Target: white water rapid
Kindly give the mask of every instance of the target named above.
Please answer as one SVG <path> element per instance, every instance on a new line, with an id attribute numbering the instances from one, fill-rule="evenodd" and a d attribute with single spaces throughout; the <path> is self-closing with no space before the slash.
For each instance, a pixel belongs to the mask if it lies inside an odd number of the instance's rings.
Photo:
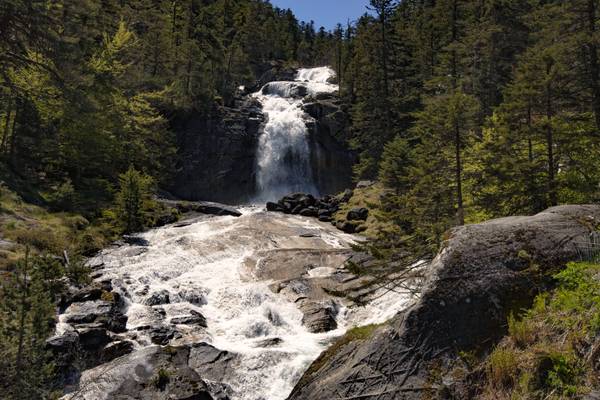
<path id="1" fill-rule="evenodd" d="M 258 201 L 275 200 L 294 192 L 300 192 L 318 194 L 312 176 L 310 158 L 309 136 L 306 121 L 310 117 L 301 109 L 303 98 L 321 93 L 331 93 L 338 90 L 338 86 L 327 82 L 336 75 L 331 68 L 325 67 L 320 68 L 300 69 L 297 74 L 295 81 L 279 81 L 267 83 L 259 92 L 253 95 L 261 102 L 267 121 L 264 131 L 260 138 L 257 155 L 258 163 L 257 167 Z"/>
<path id="2" fill-rule="evenodd" d="M 207 368 L 197 361 L 193 368 L 212 388 L 224 384 L 230 400 L 285 400 L 309 365 L 336 339 L 352 327 L 384 322 L 404 308 L 411 299 L 409 293 L 379 292 L 367 306 L 357 306 L 345 299 L 330 297 L 325 289 L 350 290 L 360 285 L 360 280 L 344 269 L 351 243 L 362 239 L 341 232 L 330 224 L 306 217 L 266 212 L 260 207 L 245 207 L 241 217 L 221 216 L 203 216 L 139 234 L 131 244 L 122 243 L 106 249 L 90 262 L 94 269 L 93 277 L 98 282 L 110 281 L 114 290 L 125 300 L 126 332 L 119 335 L 119 340 L 129 340 L 135 344 L 134 360 L 128 355 L 84 372 L 80 379 L 76 395 L 66 395 L 64 399 L 102 400 L 111 398 L 111 393 L 122 384 L 122 375 L 138 369 L 134 363 L 136 355 L 140 360 L 153 346 L 153 332 L 159 330 L 171 332 L 167 344 L 174 346 L 207 343 L 230 354 L 211 361 Z M 295 191 L 316 192 L 310 173 L 310 158 L 305 121 L 307 117 L 301 109 L 302 98 L 306 95 L 337 90 L 337 86 L 327 83 L 333 72 L 328 68 L 299 70 L 296 82 L 271 82 L 257 95 L 269 117 L 265 132 L 260 139 L 258 175 L 262 198 L 278 197 Z M 306 320 L 307 306 L 329 310 L 331 331 L 313 334 Z M 58 334 L 77 328 L 66 323 L 70 311 L 59 317 Z M 206 324 L 188 323 L 199 313 L 206 318 Z M 157 374 L 145 364 L 144 373 Z"/>

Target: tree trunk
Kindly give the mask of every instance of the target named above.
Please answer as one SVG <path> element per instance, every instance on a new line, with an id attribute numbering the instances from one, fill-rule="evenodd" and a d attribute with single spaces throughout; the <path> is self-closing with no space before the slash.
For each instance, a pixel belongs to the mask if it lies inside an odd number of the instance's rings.
<path id="1" fill-rule="evenodd" d="M 386 25 L 387 21 L 386 20 L 386 11 L 384 8 L 381 13 L 380 20 L 381 25 L 382 45 L 382 65 L 384 84 L 384 94 L 386 102 L 389 97 L 389 83 L 388 70 L 387 59 L 388 55 L 387 50 Z"/>
<path id="2" fill-rule="evenodd" d="M 176 24 L 177 16 L 177 0 L 172 1 L 172 49 L 174 57 L 173 60 L 174 62 L 173 67 L 173 71 L 175 75 L 177 75 L 179 66 L 178 59 L 178 55 L 177 32 Z"/>
<path id="3" fill-rule="evenodd" d="M 457 225 L 464 225 L 464 207 L 463 203 L 462 182 L 462 171 L 461 148 L 461 141 L 460 128 L 456 122 L 454 128 L 455 132 L 455 147 L 456 155 L 455 153 L 456 163 L 456 172 L 457 207 Z"/>
<path id="4" fill-rule="evenodd" d="M 589 61 L 590 83 L 592 94 L 592 107 L 596 122 L 597 134 L 600 133 L 600 68 L 598 58 L 597 47 L 595 43 L 596 27 L 596 0 L 588 0 L 587 5 L 588 27 L 588 35 L 589 41 L 586 45 L 588 52 Z"/>
<path id="5" fill-rule="evenodd" d="M 15 107 L 14 114 L 12 122 L 12 127 L 10 130 L 10 142 L 8 151 L 11 163 L 15 166 L 16 148 L 16 144 L 17 130 L 16 132 L 17 125 L 17 121 L 19 114 L 20 102 L 18 97 L 15 102 Z"/>
<path id="6" fill-rule="evenodd" d="M 6 116 L 2 140 L 0 144 L 0 153 L 5 153 L 8 142 L 8 139 L 10 135 L 11 120 L 13 109 L 13 105 L 12 100 L 10 97 L 8 100 Z"/>
<path id="7" fill-rule="evenodd" d="M 22 281 L 19 288 L 21 292 L 20 301 L 18 337 L 18 345 L 15 363 L 15 382 L 19 387 L 21 383 L 21 374 L 23 366 L 24 341 L 25 335 L 25 324 L 27 309 L 27 301 L 29 288 L 28 283 L 29 253 L 29 249 L 26 249 L 24 264 L 24 269 L 22 275 Z"/>
<path id="8" fill-rule="evenodd" d="M 554 135 L 551 123 L 552 123 L 553 112 L 552 105 L 552 96 L 550 84 L 548 82 L 546 90 L 546 115 L 547 119 L 546 130 L 546 136 L 548 171 L 548 193 L 550 205 L 555 207 L 558 203 L 556 189 L 555 172 L 554 137 Z"/>

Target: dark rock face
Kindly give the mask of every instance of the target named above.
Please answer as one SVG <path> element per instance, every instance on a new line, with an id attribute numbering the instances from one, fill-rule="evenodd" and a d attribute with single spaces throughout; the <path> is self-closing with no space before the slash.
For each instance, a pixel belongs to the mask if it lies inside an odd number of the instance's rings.
<path id="1" fill-rule="evenodd" d="M 209 200 L 233 204 L 251 198 L 255 190 L 255 180 L 256 150 L 260 127 L 264 119 L 260 105 L 254 98 L 237 99 L 232 107 L 224 107 L 211 111 L 209 116 L 196 113 L 175 118 L 171 126 L 176 133 L 180 160 L 177 173 L 169 189 L 175 195 L 186 200 Z"/>
<path id="2" fill-rule="evenodd" d="M 101 353 L 101 361 L 104 363 L 109 362 L 124 355 L 129 354 L 133 351 L 134 347 L 133 343 L 128 340 L 123 340 L 110 343 L 104 347 Z"/>
<path id="3" fill-rule="evenodd" d="M 306 113 L 315 119 L 307 124 L 309 129 L 310 135 L 311 162 L 313 175 L 317 189 L 323 194 L 332 194 L 340 192 L 347 188 L 352 186 L 352 167 L 356 161 L 356 155 L 344 144 L 348 137 L 349 120 L 348 115 L 343 109 L 339 100 L 331 98 L 332 94 L 326 94 L 325 98 L 308 98 L 303 107 Z"/>
<path id="4" fill-rule="evenodd" d="M 337 323 L 335 318 L 337 314 L 337 308 L 330 301 L 326 304 L 312 301 L 304 301 L 300 306 L 300 308 L 303 313 L 303 317 L 302 322 L 311 333 L 319 333 L 334 330 L 337 328 Z"/>
<path id="5" fill-rule="evenodd" d="M 549 272 L 578 257 L 576 243 L 585 239 L 600 222 L 600 206 L 556 206 L 532 217 L 510 217 L 452 229 L 442 250 L 429 267 L 430 274 L 420 299 L 411 307 L 398 315 L 387 325 L 378 329 L 370 338 L 342 344 L 335 354 L 320 356 L 293 391 L 289 399 L 316 400 L 338 398 L 377 398 L 383 400 L 437 398 L 447 390 L 444 383 L 452 380 L 445 376 L 459 351 L 468 351 L 482 346 L 491 346 L 505 333 L 507 316 L 510 311 L 529 306 L 536 293 L 546 285 L 541 272 Z M 430 371 L 441 377 L 439 381 Z"/>
<path id="6" fill-rule="evenodd" d="M 125 305 L 119 293 L 113 292 L 112 283 L 108 280 L 95 283 L 87 287 L 81 288 L 71 288 L 68 295 L 61 301 L 60 308 L 64 315 L 64 322 L 70 324 L 70 328 L 62 334 L 51 338 L 46 341 L 46 346 L 57 368 L 53 383 L 58 389 L 76 383 L 84 369 L 91 368 L 132 351 L 133 347 L 132 342 L 117 340 L 118 335 L 126 331 L 127 317 L 124 313 Z"/>
<path id="7" fill-rule="evenodd" d="M 145 305 L 152 306 L 168 304 L 170 303 L 170 295 L 168 291 L 164 290 L 157 292 L 151 294 L 144 302 Z"/>
<path id="8" fill-rule="evenodd" d="M 274 61 L 267 64 L 259 66 L 259 71 L 260 77 L 254 86 L 248 87 L 248 93 L 256 92 L 269 82 L 278 81 L 294 81 L 297 74 L 297 70 L 286 66 L 280 62 Z"/>

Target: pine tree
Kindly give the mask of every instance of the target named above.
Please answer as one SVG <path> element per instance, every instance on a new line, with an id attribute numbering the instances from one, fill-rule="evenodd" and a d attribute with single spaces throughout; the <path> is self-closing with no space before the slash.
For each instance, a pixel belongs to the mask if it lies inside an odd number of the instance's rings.
<path id="1" fill-rule="evenodd" d="M 55 324 L 54 313 L 54 303 L 59 292 L 58 278 L 62 276 L 63 272 L 59 264 L 50 258 L 32 257 L 27 250 L 24 258 L 17 263 L 15 270 L 11 272 L 7 279 L 3 279 L 0 288 L 3 300 L 0 306 L 0 380 L 0 394 L 7 399 L 37 399 L 49 397 L 50 389 L 49 381 L 53 368 L 45 348 L 45 340 L 52 333 Z"/>
<path id="2" fill-rule="evenodd" d="M 139 231 L 143 229 L 145 220 L 144 209 L 144 202 L 149 200 L 151 181 L 150 177 L 141 173 L 131 166 L 126 172 L 120 175 L 119 182 L 120 189 L 117 195 L 117 214 L 119 218 L 124 232 L 131 233 Z"/>

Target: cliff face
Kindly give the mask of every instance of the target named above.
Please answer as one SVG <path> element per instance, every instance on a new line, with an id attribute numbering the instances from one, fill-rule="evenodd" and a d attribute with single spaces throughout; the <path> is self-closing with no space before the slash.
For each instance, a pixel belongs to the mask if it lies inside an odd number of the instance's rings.
<path id="1" fill-rule="evenodd" d="M 343 109 L 340 100 L 331 95 L 326 95 L 315 98 L 310 98 L 305 101 L 303 108 L 308 115 L 312 117 L 315 121 L 309 121 L 308 126 L 310 134 L 311 160 L 313 175 L 317 187 L 322 195 L 335 194 L 352 187 L 352 167 L 356 161 L 356 155 L 344 144 L 347 136 L 350 123 L 348 115 Z"/>
<path id="2" fill-rule="evenodd" d="M 461 351 L 481 350 L 492 346 L 505 333 L 508 313 L 529 305 L 534 297 L 545 285 L 545 276 L 571 260 L 578 259 L 578 244 L 588 239 L 590 232 L 600 223 L 600 205 L 554 207 L 532 217 L 510 217 L 457 228 L 452 231 L 442 250 L 429 266 L 429 278 L 420 298 L 415 304 L 367 337 L 345 338 L 332 347 L 336 350 L 326 352 L 316 360 L 293 391 L 290 399 L 315 400 L 338 398 L 351 399 L 407 399 L 448 398 L 456 383 L 450 372 Z"/>
<path id="3" fill-rule="evenodd" d="M 177 139 L 180 157 L 177 173 L 170 188 L 171 193 L 185 200 L 208 200 L 229 203 L 237 203 L 247 201 L 253 196 L 255 189 L 255 180 L 256 150 L 261 125 L 264 120 L 259 103 L 249 96 L 236 101 L 233 107 L 221 107 L 208 117 L 201 115 L 191 115 L 181 118 L 174 122 L 174 129 L 177 133 Z"/>

